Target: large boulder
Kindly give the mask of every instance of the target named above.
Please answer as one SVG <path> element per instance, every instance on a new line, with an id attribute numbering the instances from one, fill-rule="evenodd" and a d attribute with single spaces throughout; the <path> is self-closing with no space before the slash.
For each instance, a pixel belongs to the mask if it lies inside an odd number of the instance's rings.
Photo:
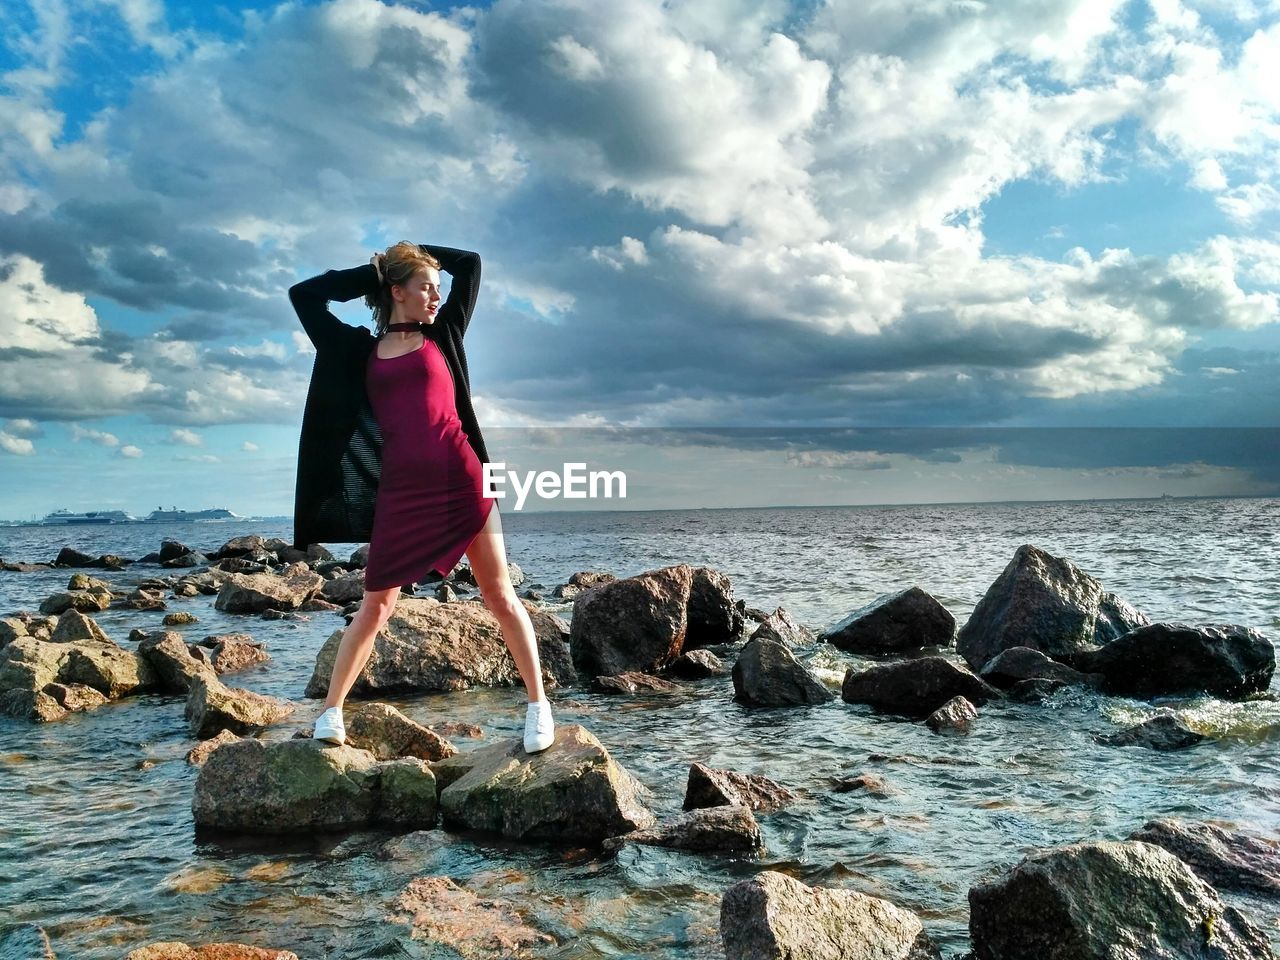
<path id="1" fill-rule="evenodd" d="M 847 652 L 866 655 L 878 655 L 911 652 L 927 647 L 950 647 L 954 637 L 956 622 L 954 616 L 933 596 L 916 585 L 884 596 L 854 611 L 820 634 L 820 638 Z"/>
<path id="2" fill-rule="evenodd" d="M 720 932 L 726 960 L 781 960 L 786 957 L 808 960 L 940 960 L 941 954 L 916 915 L 887 901 L 848 889 L 811 887 L 779 871 L 766 870 L 730 886 L 721 897 Z"/>
<path id="3" fill-rule="evenodd" d="M 267 743 L 253 738 L 227 743 L 213 751 L 200 769 L 191 803 L 196 826 L 252 833 L 282 833 L 348 829 L 380 824 L 428 830 L 436 824 L 436 787 L 428 762 L 410 758 L 379 762 L 369 751 L 302 738 Z"/>
<path id="4" fill-rule="evenodd" d="M 1101 675 L 1103 691 L 1121 696 L 1144 697 L 1207 694 L 1226 700 L 1241 700 L 1268 689 L 1275 669 L 1275 648 L 1269 639 L 1256 629 L 1235 625 L 1194 625 L 1161 622 L 1138 627 L 1097 650 L 1078 654 L 1069 659 L 1075 668 Z"/>
<path id="5" fill-rule="evenodd" d="M 664 669 L 683 653 L 688 626 L 688 610 L 694 578 L 694 568 L 680 564 L 601 584 L 578 594 L 574 601 L 569 642 L 573 665 L 585 676 L 611 676 L 633 670 L 652 673 Z"/>
<path id="6" fill-rule="evenodd" d="M 1114 596 L 1108 597 L 1100 582 L 1066 559 L 1058 558 L 1030 544 L 1024 544 L 984 595 L 957 635 L 957 649 L 973 669 L 979 669 L 1000 651 L 1015 646 L 1031 647 L 1055 659 L 1096 648 L 1131 628 L 1148 622 L 1144 616 Z"/>
<path id="7" fill-rule="evenodd" d="M 323 577 L 308 570 L 302 570 L 285 576 L 273 573 L 230 573 L 222 585 L 215 602 L 215 610 L 236 613 L 262 613 L 268 610 L 288 611 L 295 610 L 317 593 L 325 582 Z"/>
<path id="8" fill-rule="evenodd" d="M 814 632 L 800 624 L 782 607 L 778 606 L 773 613 L 766 615 L 751 634 L 749 639 L 771 639 L 791 647 L 804 646 L 812 642 L 815 638 Z"/>
<path id="9" fill-rule="evenodd" d="M 1155 844 L 1174 854 L 1202 879 L 1219 890 L 1231 890 L 1262 894 L 1273 899 L 1280 898 L 1280 842 L 1240 832 L 1225 830 L 1213 824 L 1168 818 L 1159 818 L 1150 821 L 1127 838 Z"/>
<path id="10" fill-rule="evenodd" d="M 590 843 L 652 825 L 655 816 L 639 800 L 646 789 L 612 758 L 603 745 L 580 724 L 557 726 L 553 745 L 539 753 L 525 754 L 521 737 L 511 738 L 431 764 L 440 787 L 440 813 L 445 825 L 494 833 L 513 839 L 535 839 Z"/>
<path id="11" fill-rule="evenodd" d="M 743 614 L 734 601 L 731 582 L 727 576 L 710 567 L 694 567 L 687 612 L 687 627 L 683 647 L 687 650 L 706 646 L 733 642 L 741 638 L 745 623 Z"/>
<path id="12" fill-rule="evenodd" d="M 970 936 L 975 960 L 1005 960 L 1032 956 L 1040 960 L 1114 960 L 1118 957 L 1201 958 L 1274 960 L 1267 937 L 1176 857 L 1160 847 L 1140 841 L 1099 841 L 1074 844 L 1031 854 L 999 878 L 970 888 Z"/>
<path id="13" fill-rule="evenodd" d="M 746 643 L 739 655 L 732 670 L 735 700 L 746 705 L 766 707 L 824 703 L 834 699 L 834 694 L 813 671 L 797 658 L 787 646 L 774 640 L 753 638 Z"/>
<path id="14" fill-rule="evenodd" d="M 512 686 L 521 682 L 517 668 L 505 644 L 498 620 L 479 602 L 442 603 L 430 597 L 416 598 L 400 597 L 390 618 L 376 634 L 369 659 L 349 691 L 350 697 L 371 699 L 394 693 L 461 690 L 479 686 Z M 558 687 L 577 680 L 564 641 L 564 621 L 525 603 L 537 640 L 544 685 Z M 310 698 L 326 697 L 333 665 L 344 631 L 340 628 L 329 637 L 317 655 L 315 668 L 304 693 Z"/>
<path id="15" fill-rule="evenodd" d="M 916 717 L 927 717 L 958 695 L 977 706 L 1002 697 L 1001 693 L 961 665 L 941 656 L 929 656 L 906 661 L 874 665 L 860 672 L 850 668 L 843 679 L 841 695 L 846 702 L 868 704 L 882 711 Z"/>

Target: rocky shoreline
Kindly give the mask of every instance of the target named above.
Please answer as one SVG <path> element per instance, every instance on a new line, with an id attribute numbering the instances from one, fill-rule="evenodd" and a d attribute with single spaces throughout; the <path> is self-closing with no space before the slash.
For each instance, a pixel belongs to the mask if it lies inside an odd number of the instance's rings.
<path id="1" fill-rule="evenodd" d="M 691 765 L 682 814 L 659 822 L 646 805 L 659 785 L 642 785 L 581 723 L 560 726 L 551 750 L 525 756 L 514 738 L 460 751 L 449 739 L 482 731 L 423 727 L 377 698 L 520 683 L 495 621 L 478 599 L 465 566 L 399 601 L 352 693 L 347 746 L 312 741 L 305 729 L 282 741 L 257 737 L 297 718 L 299 703 L 230 686 L 223 677 L 271 658 L 249 633 L 213 634 L 193 643 L 176 630 L 131 631 L 128 647 L 111 640 L 92 617 L 107 609 L 165 610 L 167 599 L 213 596 L 215 609 L 248 617 L 277 618 L 324 611 L 350 618 L 363 595 L 363 549 L 340 562 L 318 544 L 300 552 L 284 542 L 250 535 L 203 553 L 172 541 L 137 561 L 63 550 L 52 564 L 1 562 L 6 571 L 77 568 L 119 572 L 140 563 L 163 568 L 128 592 L 80 571 L 38 607 L 0 617 L 0 712 L 35 723 L 48 723 L 139 693 L 184 695 L 197 776 L 191 809 L 197 830 L 252 835 L 322 830 L 475 831 L 515 841 L 587 845 L 608 857 L 628 844 L 662 845 L 696 854 L 764 855 L 759 820 L 802 795 L 761 775 Z M 985 705 L 1009 699 L 1034 706 L 1068 685 L 1146 700 L 1204 694 L 1232 702 L 1267 697 L 1275 666 L 1274 646 L 1260 631 L 1233 624 L 1155 623 L 1069 561 L 1024 544 L 992 584 L 962 628 L 940 602 L 916 585 L 885 595 L 818 632 L 798 623 L 780 606 L 770 614 L 734 597 L 729 579 L 712 568 L 679 564 L 625 577 L 585 570 L 549 591 L 534 583 L 519 591 L 535 627 L 547 690 L 579 685 L 621 696 L 729 683 L 744 708 L 794 708 L 831 703 L 838 693 L 806 660 L 820 644 L 876 662 L 844 672 L 839 700 L 953 737 L 980 730 Z M 1280 849 L 1274 841 L 1195 822 L 1153 819 L 1124 839 L 1094 838 L 1033 853 L 968 892 L 973 960 L 1021 957 L 1110 957 L 1113 944 L 1130 943 L 1134 956 L 1272 957 L 1259 925 L 1222 901 L 1219 888 L 1280 898 Z M 783 872 L 763 870 L 722 893 L 720 931 L 726 957 L 940 957 L 920 918 L 885 899 L 840 889 L 806 886 Z M 1099 745 L 1188 750 L 1204 737 L 1172 717 L 1160 716 L 1099 741 Z M 150 944 L 129 957 L 293 957 L 287 950 L 234 945 Z M 323 644 L 302 699 L 321 698 L 342 627 Z M 422 877 L 407 903 L 456 901 L 460 891 Z M 23 925 L 0 935 L 0 955 L 8 943 L 40 937 L 39 929 Z M 538 604 L 547 600 L 573 603 L 569 623 Z M 533 930 L 515 938 L 527 952 L 546 942 Z M 193 615 L 166 614 L 164 626 L 189 626 Z M 531 955 L 494 949 L 479 956 Z"/>

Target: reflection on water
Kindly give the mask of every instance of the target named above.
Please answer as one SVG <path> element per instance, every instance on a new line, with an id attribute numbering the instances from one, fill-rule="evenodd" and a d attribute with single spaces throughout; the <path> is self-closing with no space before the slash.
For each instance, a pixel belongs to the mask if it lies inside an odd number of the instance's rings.
<path id="1" fill-rule="evenodd" d="M 574 846 L 518 843 L 439 830 L 402 835 L 372 830 L 287 838 L 196 836 L 189 809 L 196 771 L 183 760 L 191 745 L 181 698 L 147 694 L 45 726 L 0 721 L 0 912 L 45 927 L 60 958 L 118 958 L 129 947 L 156 940 L 241 941 L 292 949 L 304 958 L 449 956 L 392 921 L 398 896 L 416 876 L 442 875 L 509 909 L 557 942 L 536 952 L 545 957 L 719 958 L 718 908 L 723 889 L 768 865 L 808 883 L 850 887 L 917 911 L 948 956 L 967 950 L 967 890 L 1033 848 L 1091 838 L 1122 838 L 1156 815 L 1198 818 L 1280 836 L 1280 702 L 1227 703 L 1201 698 L 1152 704 L 1063 689 L 1042 705 L 990 704 L 967 738 L 939 737 L 923 726 L 836 701 L 813 707 L 748 710 L 733 703 L 731 683 L 707 680 L 678 695 L 621 698 L 575 689 L 551 691 L 559 724 L 584 723 L 650 790 L 658 817 L 679 813 L 691 762 L 769 775 L 802 796 L 785 810 L 759 816 L 767 851 L 759 859 L 629 846 L 612 859 Z M 736 596 L 768 611 L 781 604 L 805 625 L 819 629 L 883 592 L 917 583 L 940 598 L 962 621 L 1020 543 L 1030 542 L 1073 560 L 1154 618 L 1236 622 L 1277 634 L 1280 502 L 1272 500 L 1152 502 L 687 512 L 573 516 L 503 514 L 510 559 L 549 588 L 582 568 L 630 574 L 677 561 L 712 565 L 732 577 Z M 236 685 L 300 701 L 319 646 L 343 621 L 325 613 L 303 620 L 268 621 L 219 613 L 209 597 L 169 601 L 169 609 L 194 611 L 201 622 L 180 629 L 190 639 L 236 629 L 266 643 L 274 659 L 234 678 Z M 0 530 L 0 554 L 9 559 L 50 559 L 65 542 L 89 552 L 147 553 L 168 535 L 210 550 L 241 532 L 288 536 L 284 523 L 77 531 Z M 454 740 L 463 751 L 523 730 L 523 691 L 504 687 L 388 700 L 421 723 L 457 720 L 479 724 L 486 738 Z M 1182 753 L 1100 747 L 1093 737 L 1171 710 L 1210 740 Z M 67 581 L 68 571 L 0 575 L 0 610 L 32 609 Z M 124 646 L 130 627 L 157 627 L 164 613 L 109 610 L 95 619 Z M 810 660 L 834 686 L 857 658 L 823 647 Z M 1280 942 L 1275 905 L 1233 897 L 1249 916 Z M 863 773 L 883 780 L 886 794 L 834 790 L 834 780 Z M 319 713 L 318 701 L 305 701 L 296 718 L 267 735 L 285 739 Z M 104 578 L 125 588 L 158 569 L 141 567 Z"/>

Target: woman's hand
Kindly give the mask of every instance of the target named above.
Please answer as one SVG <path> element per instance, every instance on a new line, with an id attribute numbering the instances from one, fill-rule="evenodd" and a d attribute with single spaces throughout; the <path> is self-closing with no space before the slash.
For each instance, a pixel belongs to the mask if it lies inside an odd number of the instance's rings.
<path id="1" fill-rule="evenodd" d="M 375 253 L 370 259 L 370 263 L 374 266 L 380 286 L 383 282 L 383 278 L 382 265 L 384 257 L 383 253 Z"/>

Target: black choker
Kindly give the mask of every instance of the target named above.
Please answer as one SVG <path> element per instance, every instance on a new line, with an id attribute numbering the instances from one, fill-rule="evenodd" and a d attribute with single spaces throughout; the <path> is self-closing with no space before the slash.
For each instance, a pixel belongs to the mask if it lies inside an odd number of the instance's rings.
<path id="1" fill-rule="evenodd" d="M 414 330 L 426 333 L 428 325 L 421 322 L 400 322 L 389 324 L 386 329 L 389 331 L 407 331 Z"/>

